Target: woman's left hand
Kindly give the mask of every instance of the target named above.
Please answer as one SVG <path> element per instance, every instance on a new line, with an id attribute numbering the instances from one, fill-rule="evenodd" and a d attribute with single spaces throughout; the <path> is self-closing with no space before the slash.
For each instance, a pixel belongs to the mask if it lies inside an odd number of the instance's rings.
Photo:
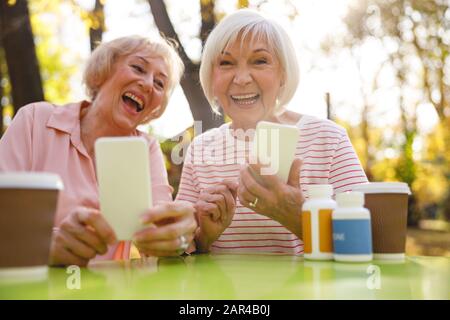
<path id="1" fill-rule="evenodd" d="M 180 201 L 178 202 L 168 202 L 157 205 L 150 209 L 143 215 L 142 222 L 145 225 L 150 225 L 135 234 L 133 241 L 140 253 L 150 256 L 177 256 L 185 252 L 192 243 L 197 224 L 194 214 L 194 208 L 190 203 Z"/>
<path id="2" fill-rule="evenodd" d="M 262 164 L 248 164 L 240 170 L 239 188 L 237 194 L 242 205 L 260 214 L 277 221 L 300 238 L 301 238 L 302 232 L 300 215 L 304 201 L 304 197 L 300 187 L 299 177 L 302 164 L 302 159 L 295 159 L 291 166 L 287 184 L 275 175 L 260 175 Z"/>

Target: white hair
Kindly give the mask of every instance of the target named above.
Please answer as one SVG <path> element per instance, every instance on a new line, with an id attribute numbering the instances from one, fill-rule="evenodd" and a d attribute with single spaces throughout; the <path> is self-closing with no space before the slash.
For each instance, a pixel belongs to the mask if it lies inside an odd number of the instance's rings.
<path id="1" fill-rule="evenodd" d="M 295 93 L 299 82 L 299 68 L 295 50 L 287 32 L 275 21 L 266 17 L 255 11 L 247 9 L 243 9 L 235 12 L 224 18 L 211 32 L 205 44 L 202 55 L 200 70 L 200 81 L 204 92 L 214 112 L 218 113 L 218 108 L 212 88 L 212 72 L 214 63 L 222 52 L 240 36 L 241 46 L 248 35 L 251 41 L 258 39 L 266 40 L 267 44 L 275 53 L 281 65 L 283 74 L 283 84 L 280 91 L 275 111 L 279 111 L 287 105 Z"/>
<path id="2" fill-rule="evenodd" d="M 94 100 L 103 83 L 110 77 L 115 63 L 120 58 L 144 50 L 150 55 L 156 55 L 162 58 L 167 66 L 169 74 L 168 88 L 165 91 L 161 105 L 157 111 L 152 114 L 152 120 L 162 115 L 168 103 L 170 96 L 178 83 L 184 71 L 184 65 L 178 54 L 174 43 L 163 38 L 149 38 L 136 35 L 118 38 L 107 42 L 101 43 L 93 52 L 87 63 L 83 76 L 83 81 L 86 86 L 86 93 L 91 100 Z"/>

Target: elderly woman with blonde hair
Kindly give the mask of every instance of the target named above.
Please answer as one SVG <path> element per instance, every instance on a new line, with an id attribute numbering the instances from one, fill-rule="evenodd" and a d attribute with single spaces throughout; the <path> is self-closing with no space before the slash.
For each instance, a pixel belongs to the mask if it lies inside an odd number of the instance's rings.
<path id="1" fill-rule="evenodd" d="M 200 79 L 204 92 L 214 110 L 221 109 L 232 121 L 195 138 L 187 150 L 177 199 L 191 202 L 195 207 L 199 226 L 195 235 L 197 250 L 205 252 L 250 253 L 278 253 L 294 255 L 303 253 L 301 214 L 307 184 L 332 184 L 336 193 L 350 190 L 352 185 L 366 182 L 367 179 L 345 130 L 331 121 L 321 119 L 287 110 L 288 105 L 296 91 L 299 80 L 299 70 L 295 50 L 287 33 L 277 22 L 251 10 L 240 10 L 223 19 L 211 32 L 206 42 L 201 60 Z M 301 132 L 296 147 L 296 158 L 291 166 L 288 181 L 284 182 L 276 176 L 260 174 L 261 163 L 248 163 L 249 150 L 255 127 L 261 120 L 297 126 Z"/>
<path id="2" fill-rule="evenodd" d="M 143 223 L 151 224 L 135 235 L 134 242 L 139 251 L 134 254 L 162 256 L 178 255 L 186 249 L 186 244 L 192 241 L 196 224 L 192 205 L 180 202 L 173 202 L 162 153 L 158 142 L 155 138 L 137 130 L 138 126 L 161 116 L 167 105 L 170 96 L 185 69 L 175 49 L 163 39 L 149 39 L 138 36 L 128 36 L 100 44 L 94 51 L 87 64 L 84 75 L 84 80 L 89 100 L 59 107 L 47 102 L 32 103 L 20 109 L 0 142 L 0 171 L 44 171 L 59 174 L 65 186 L 59 201 L 50 253 L 50 265 L 87 265 L 92 258 L 117 259 L 128 259 L 132 247 L 130 243 L 117 245 L 115 234 L 100 212 L 95 164 L 94 144 L 98 138 L 106 136 L 141 136 L 148 140 L 153 201 L 156 205 L 143 215 Z"/>

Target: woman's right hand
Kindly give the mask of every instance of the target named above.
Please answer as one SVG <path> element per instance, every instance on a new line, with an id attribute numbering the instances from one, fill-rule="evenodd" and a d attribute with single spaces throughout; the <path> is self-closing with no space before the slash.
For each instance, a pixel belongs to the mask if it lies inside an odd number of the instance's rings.
<path id="1" fill-rule="evenodd" d="M 211 245 L 214 241 L 216 241 L 226 228 L 230 225 L 236 209 L 236 200 L 238 184 L 236 181 L 224 180 L 222 183 L 203 190 L 200 194 L 199 199 L 195 205 L 197 219 L 199 227 L 196 233 L 195 238 L 198 252 L 208 252 Z"/>
<path id="2" fill-rule="evenodd" d="M 84 207 L 77 207 L 74 211 L 69 214 L 62 222 L 59 228 L 54 228 L 50 252 L 50 265 L 58 266 L 73 265 L 86 266 L 90 259 L 94 258 L 97 254 L 101 255 L 106 253 L 108 248 L 108 244 L 113 244 L 117 241 L 115 233 L 98 210 Z"/>

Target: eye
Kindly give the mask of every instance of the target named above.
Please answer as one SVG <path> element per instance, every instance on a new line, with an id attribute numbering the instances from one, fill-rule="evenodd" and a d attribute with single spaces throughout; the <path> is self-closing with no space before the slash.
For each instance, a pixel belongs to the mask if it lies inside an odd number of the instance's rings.
<path id="1" fill-rule="evenodd" d="M 159 89 L 164 89 L 165 87 L 165 83 L 163 81 L 156 79 L 154 80 L 156 81 L 154 81 L 156 85 Z"/>
<path id="2" fill-rule="evenodd" d="M 220 60 L 219 62 L 219 66 L 228 66 L 232 65 L 231 61 L 223 59 L 224 60 Z"/>
<path id="3" fill-rule="evenodd" d="M 269 61 L 265 58 L 259 58 L 254 61 L 255 63 L 255 64 L 259 65 L 263 64 L 267 64 L 268 62 Z"/>
<path id="4" fill-rule="evenodd" d="M 139 65 L 135 64 L 131 65 L 131 67 L 139 73 L 145 73 L 145 72 L 144 68 Z"/>

